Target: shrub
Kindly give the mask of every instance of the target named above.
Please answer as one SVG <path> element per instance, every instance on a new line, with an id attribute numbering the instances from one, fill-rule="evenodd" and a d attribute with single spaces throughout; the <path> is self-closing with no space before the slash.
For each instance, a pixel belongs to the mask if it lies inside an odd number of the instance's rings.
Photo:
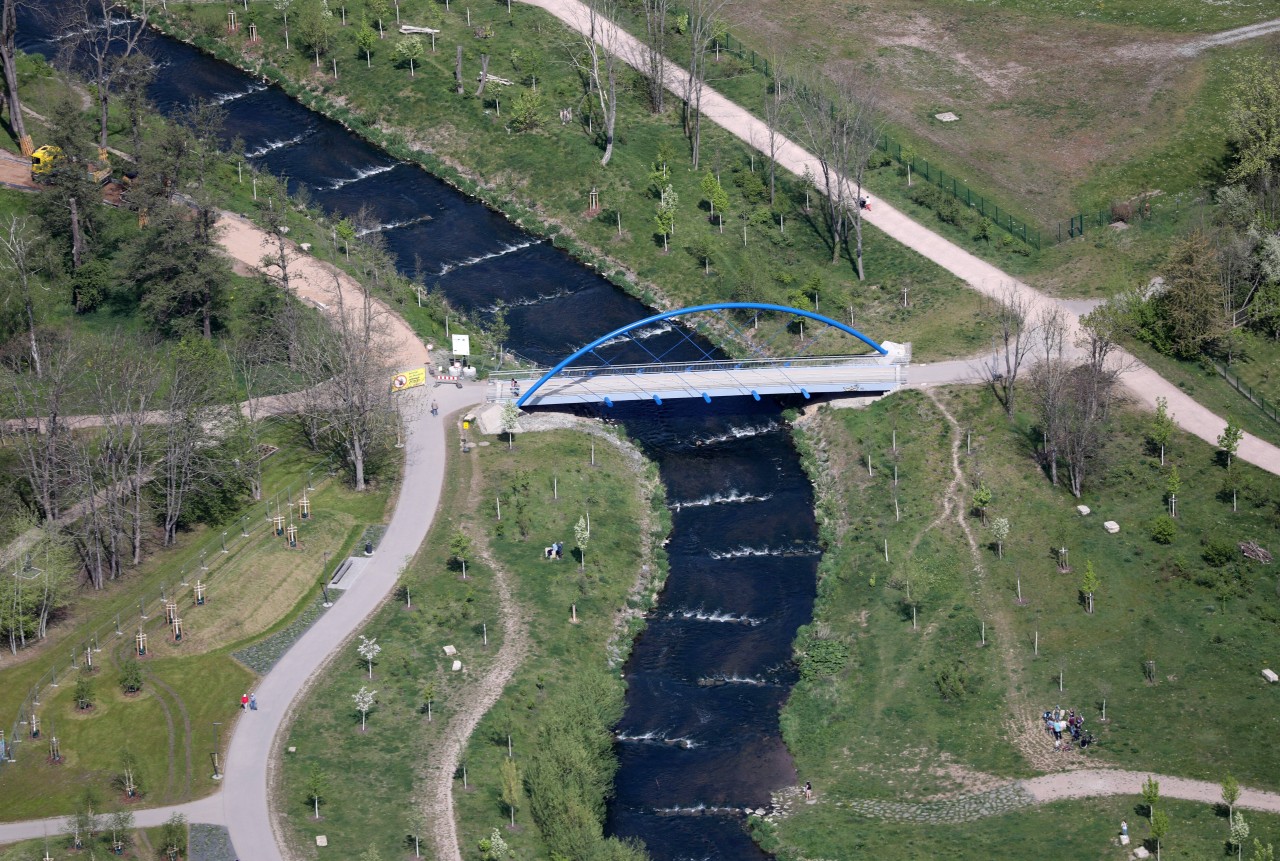
<path id="1" fill-rule="evenodd" d="M 1177 533 L 1177 527 L 1175 522 L 1168 514 L 1163 514 L 1153 520 L 1151 526 L 1151 538 L 1158 543 L 1166 545 L 1172 543 Z"/>
<path id="2" fill-rule="evenodd" d="M 1231 541 L 1208 538 L 1204 538 L 1202 542 L 1203 548 L 1202 557 L 1207 564 L 1215 568 L 1221 568 L 1236 558 L 1238 552 L 1236 547 Z"/>
<path id="3" fill-rule="evenodd" d="M 967 672 L 967 666 L 963 660 L 956 660 L 954 663 L 938 671 L 935 677 L 935 683 L 943 700 L 949 702 L 960 702 L 966 698 L 974 686 Z"/>
<path id="4" fill-rule="evenodd" d="M 73 694 L 77 709 L 88 709 L 92 707 L 94 698 L 92 682 L 87 672 L 81 672 L 77 678 Z"/>
<path id="5" fill-rule="evenodd" d="M 811 681 L 833 676 L 843 671 L 850 654 L 849 646 L 842 641 L 830 639 L 821 639 L 812 634 L 805 634 L 796 642 L 797 660 L 802 680 Z"/>

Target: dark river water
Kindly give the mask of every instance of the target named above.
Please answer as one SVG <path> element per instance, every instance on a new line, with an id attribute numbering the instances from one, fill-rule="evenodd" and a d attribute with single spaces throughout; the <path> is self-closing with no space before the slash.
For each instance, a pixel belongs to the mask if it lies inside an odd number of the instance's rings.
<path id="1" fill-rule="evenodd" d="M 625 405 L 608 410 L 660 465 L 673 513 L 668 584 L 625 669 L 628 686 L 625 715 L 617 728 L 620 768 L 606 826 L 611 834 L 641 838 L 655 859 L 764 859 L 745 832 L 742 809 L 767 805 L 771 791 L 796 779 L 778 729 L 778 711 L 795 679 L 788 658 L 796 628 L 811 618 L 818 553 L 811 491 L 775 402 L 725 398 L 708 405 L 699 400 Z M 286 176 L 293 190 L 305 184 L 314 200 L 330 211 L 353 216 L 362 206 L 371 211 L 403 271 L 410 272 L 418 259 L 429 284 L 438 283 L 452 304 L 480 318 L 499 300 L 508 305 L 509 344 L 517 353 L 541 362 L 554 362 L 599 335 L 647 315 L 650 310 L 552 246 L 522 231 L 501 216 L 413 165 L 403 164 L 293 100 L 180 42 L 152 35 L 145 50 L 163 69 L 151 91 L 152 100 L 166 113 L 201 99 L 220 101 L 227 114 L 226 139 L 243 138 L 247 157 L 262 170 Z M 665 325 L 643 332 L 646 349 L 675 361 L 701 356 L 682 334 Z M 50 55 L 57 49 L 43 22 L 23 18 L 19 38 L 22 49 Z M 614 360 L 645 361 L 648 357 L 633 344 L 621 343 Z"/>

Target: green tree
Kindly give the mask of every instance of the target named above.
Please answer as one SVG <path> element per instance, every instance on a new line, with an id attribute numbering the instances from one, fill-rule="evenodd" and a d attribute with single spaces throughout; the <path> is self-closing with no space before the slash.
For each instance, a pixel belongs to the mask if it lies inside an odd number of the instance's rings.
<path id="1" fill-rule="evenodd" d="M 1142 784 L 1141 792 L 1144 802 L 1147 806 L 1149 819 L 1154 821 L 1153 817 L 1155 810 L 1155 805 L 1160 797 L 1159 783 L 1151 775 Z"/>
<path id="2" fill-rule="evenodd" d="M 367 8 L 369 13 L 377 22 L 380 39 L 385 36 L 383 22 L 390 12 L 388 0 L 367 0 Z"/>
<path id="3" fill-rule="evenodd" d="M 305 784 L 306 798 L 308 802 L 313 804 L 314 817 L 317 821 L 320 817 L 319 810 L 320 805 L 326 802 L 329 794 L 329 787 L 327 777 L 318 765 L 313 764 L 308 772 Z"/>
<path id="4" fill-rule="evenodd" d="M 170 861 L 174 861 L 187 850 L 187 828 L 185 816 L 179 813 L 173 813 L 161 827 L 160 843 L 162 850 Z"/>
<path id="5" fill-rule="evenodd" d="M 1240 793 L 1240 787 L 1238 782 L 1230 772 L 1223 779 L 1221 783 L 1221 796 L 1224 803 L 1228 806 L 1229 812 L 1229 818 L 1234 812 L 1234 805 L 1238 801 Z"/>
<path id="6" fill-rule="evenodd" d="M 430 825 L 424 811 L 418 807 L 414 807 L 410 812 L 408 818 L 408 835 L 414 842 L 415 858 L 420 858 L 420 841 L 430 835 Z"/>
<path id="7" fill-rule="evenodd" d="M 73 694 L 77 709 L 86 710 L 92 707 L 94 698 L 93 686 L 91 678 L 87 671 L 83 670 L 78 674 Z"/>
<path id="8" fill-rule="evenodd" d="M 1176 498 L 1181 489 L 1181 482 L 1180 473 L 1176 465 L 1172 465 L 1166 480 L 1166 497 L 1170 510 L 1170 516 L 1176 518 Z"/>
<path id="9" fill-rule="evenodd" d="M 531 131 L 540 127 L 543 121 L 544 108 L 545 102 L 543 96 L 535 89 L 523 90 L 517 97 L 511 109 L 511 117 L 512 127 L 518 131 Z"/>
<path id="10" fill-rule="evenodd" d="M 1177 533 L 1177 527 L 1175 521 L 1167 514 L 1161 514 L 1152 521 L 1151 528 L 1151 536 L 1153 540 L 1160 544 L 1165 545 L 1171 544 Z"/>
<path id="11" fill-rule="evenodd" d="M 1230 831 L 1229 842 L 1236 847 L 1238 860 L 1242 858 L 1243 848 L 1250 835 L 1250 827 L 1244 818 L 1242 812 L 1238 813 L 1233 813 L 1230 817 Z"/>
<path id="12" fill-rule="evenodd" d="M 482 861 L 507 861 L 515 858 L 515 853 L 500 835 L 499 831 L 495 828 L 488 837 L 480 840 L 478 844 Z"/>
<path id="13" fill-rule="evenodd" d="M 694 238 L 689 247 L 690 253 L 704 265 L 704 275 L 709 275 L 710 264 L 715 249 L 710 238 L 705 236 L 699 236 Z"/>
<path id="14" fill-rule="evenodd" d="M 585 554 L 590 538 L 590 528 L 584 516 L 581 515 L 574 528 L 575 541 L 580 553 L 580 571 L 585 571 Z"/>
<path id="15" fill-rule="evenodd" d="M 502 760 L 502 800 L 509 808 L 511 827 L 515 827 L 515 812 L 520 803 L 522 796 L 522 780 L 515 761 L 510 758 Z"/>
<path id="16" fill-rule="evenodd" d="M 1086 560 L 1085 568 L 1081 579 L 1080 590 L 1084 595 L 1086 600 L 1087 612 L 1092 614 L 1094 610 L 1094 594 L 1100 587 L 1100 580 L 1096 572 L 1091 560 Z"/>
<path id="17" fill-rule="evenodd" d="M 376 847 L 370 846 L 360 856 L 359 861 L 381 861 L 381 857 Z"/>
<path id="18" fill-rule="evenodd" d="M 1220 275 L 1221 267 L 1218 249 L 1208 233 L 1195 229 L 1173 245 L 1160 271 L 1165 283 L 1165 290 L 1152 301 L 1160 322 L 1162 339 L 1161 346 L 1180 358 L 1193 359 L 1227 330 L 1221 299 Z"/>
<path id="19" fill-rule="evenodd" d="M 1160 861 L 1162 841 L 1168 834 L 1170 822 L 1167 814 L 1164 810 L 1150 807 L 1151 819 L 1150 825 L 1152 837 L 1156 841 L 1157 851 L 1156 855 L 1157 861 Z"/>
<path id="20" fill-rule="evenodd" d="M 700 186 L 704 199 L 708 202 L 712 216 L 717 216 L 720 230 L 723 233 L 723 221 L 724 211 L 728 205 L 728 196 L 716 175 L 709 168 L 702 178 Z"/>
<path id="21" fill-rule="evenodd" d="M 979 512 L 982 522 L 986 523 L 987 510 L 992 501 L 992 492 L 984 483 L 980 482 L 978 487 L 974 492 L 972 500 L 973 505 Z"/>
<path id="22" fill-rule="evenodd" d="M 671 184 L 667 184 L 662 190 L 655 218 L 655 223 L 663 239 L 664 251 L 669 251 L 668 238 L 674 232 L 675 216 L 678 203 L 678 196 Z"/>
<path id="23" fill-rule="evenodd" d="M 1243 430 L 1234 423 L 1229 415 L 1225 427 L 1217 439 L 1218 446 L 1226 455 L 1226 464 L 1229 468 L 1233 458 L 1236 454 L 1243 436 Z"/>
<path id="24" fill-rule="evenodd" d="M 1280 63 L 1273 58 L 1258 58 L 1245 59 L 1235 67 L 1228 95 L 1228 129 L 1236 148 L 1235 162 L 1229 170 L 1228 177 L 1232 182 L 1244 182 L 1256 188 L 1269 189 L 1280 169 Z"/>
<path id="25" fill-rule="evenodd" d="M 165 336 L 180 337 L 189 333 L 198 333 L 207 340 L 221 324 L 227 298 L 227 287 L 231 279 L 231 266 L 218 245 L 218 210 L 210 205 L 199 205 L 194 211 L 185 206 L 161 202 L 150 210 L 148 226 L 126 248 L 122 256 L 120 271 L 141 297 L 141 306 L 148 323 Z"/>
<path id="26" fill-rule="evenodd" d="M 421 697 L 423 705 L 419 710 L 425 712 L 428 716 L 429 723 L 432 719 L 432 707 L 436 691 L 436 686 L 435 682 L 428 682 L 422 686 Z"/>
<path id="27" fill-rule="evenodd" d="M 450 559 L 458 562 L 462 567 L 465 574 L 465 567 L 471 553 L 471 541 L 465 532 L 460 529 L 456 529 L 451 535 L 449 541 L 449 547 Z"/>
<path id="28" fill-rule="evenodd" d="M 1172 417 L 1168 411 L 1168 400 L 1163 397 L 1158 397 L 1156 414 L 1152 424 L 1149 437 L 1153 445 L 1158 446 L 1160 451 L 1161 466 L 1165 465 L 1165 451 L 1172 438 L 1175 425 Z"/>
<path id="29" fill-rule="evenodd" d="M 1275 861 L 1274 850 L 1272 844 L 1262 844 L 1260 840 L 1255 837 L 1253 847 L 1253 851 L 1251 855 L 1251 861 Z"/>
<path id="30" fill-rule="evenodd" d="M 312 50 L 317 68 L 319 67 L 321 55 L 328 53 L 336 37 L 337 25 L 326 0 L 311 0 L 299 10 L 297 28 L 304 43 Z"/>
<path id="31" fill-rule="evenodd" d="M 421 38 L 417 36 L 408 36 L 398 43 L 395 50 L 395 54 L 398 64 L 403 65 L 407 64 L 410 69 L 411 77 L 415 76 L 415 65 L 424 56 L 425 50 Z"/>
<path id="32" fill-rule="evenodd" d="M 371 52 L 379 40 L 379 36 L 362 16 L 360 24 L 356 32 L 356 42 L 358 49 L 366 55 L 367 64 L 367 68 L 371 68 Z"/>
<path id="33" fill-rule="evenodd" d="M 351 260 L 351 243 L 355 241 L 356 235 L 356 226 L 352 224 L 350 218 L 343 218 L 334 225 L 333 230 L 342 241 L 342 252 L 347 255 L 347 259 Z"/>
<path id="34" fill-rule="evenodd" d="M 119 683 L 125 693 L 135 693 L 141 690 L 143 685 L 143 677 L 140 665 L 137 660 L 129 659 L 122 664 L 119 676 Z"/>

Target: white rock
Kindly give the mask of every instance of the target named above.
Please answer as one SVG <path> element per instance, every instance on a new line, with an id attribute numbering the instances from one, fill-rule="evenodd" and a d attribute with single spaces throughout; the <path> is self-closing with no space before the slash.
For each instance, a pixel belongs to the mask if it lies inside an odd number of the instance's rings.
<path id="1" fill-rule="evenodd" d="M 296 753 L 297 749 L 296 746 L 291 746 L 287 748 L 287 752 L 290 753 Z"/>
<path id="2" fill-rule="evenodd" d="M 316 845 L 319 847 L 327 847 L 327 835 L 317 835 L 315 839 L 316 839 Z"/>
<path id="3" fill-rule="evenodd" d="M 955 122 L 961 119 L 953 112 L 948 111 L 940 113 L 934 115 L 937 120 L 946 123 Z"/>
<path id="4" fill-rule="evenodd" d="M 1144 859 L 1149 858 L 1151 854 L 1145 847 L 1140 846 L 1134 849 L 1131 857 L 1134 859 Z"/>
<path id="5" fill-rule="evenodd" d="M 1273 683 L 1280 681 L 1280 677 L 1277 673 L 1270 669 L 1263 669 L 1262 674 L 1268 682 Z"/>
<path id="6" fill-rule="evenodd" d="M 457 654 L 457 649 L 452 645 L 444 645 L 443 650 L 446 656 L 452 657 Z"/>
<path id="7" fill-rule="evenodd" d="M 462 670 L 462 662 L 459 660 L 454 660 L 452 663 L 452 671 L 456 672 Z"/>
<path id="8" fill-rule="evenodd" d="M 1091 510 L 1088 506 L 1082 505 L 1078 505 L 1077 508 L 1078 513 L 1082 516 L 1086 516 L 1090 514 Z"/>
<path id="9" fill-rule="evenodd" d="M 1106 531 L 1111 534 L 1115 534 L 1120 531 L 1120 527 L 1118 523 L 1114 521 L 1107 521 L 1102 525 Z"/>
<path id="10" fill-rule="evenodd" d="M 300 246 L 301 250 L 305 253 L 309 253 L 311 251 L 312 245 L 311 243 L 301 243 Z"/>
<path id="11" fill-rule="evenodd" d="M 1130 838 L 1128 834 L 1123 834 L 1119 836 L 1120 846 L 1128 846 L 1130 842 Z"/>

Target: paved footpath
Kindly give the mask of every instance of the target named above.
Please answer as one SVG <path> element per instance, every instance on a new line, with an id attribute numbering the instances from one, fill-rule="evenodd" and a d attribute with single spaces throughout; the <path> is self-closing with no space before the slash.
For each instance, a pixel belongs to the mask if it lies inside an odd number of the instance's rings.
<path id="1" fill-rule="evenodd" d="M 1060 305 L 1073 332 L 1078 328 L 1079 316 L 1072 303 L 1047 296 L 952 243 L 878 199 L 863 218 L 890 237 L 951 272 L 977 291 L 1001 300 L 1009 288 L 1024 296 L 1033 309 Z M 1126 352 L 1121 351 L 1117 358 L 1131 369 L 1124 379 L 1135 400 L 1154 411 L 1157 397 L 1166 397 L 1172 417 L 1180 427 L 1214 446 L 1226 422 Z M 766 123 L 710 87 L 703 87 L 703 116 L 767 156 L 768 129 Z M 637 39 L 609 22 L 595 22 L 604 40 L 612 39 L 620 58 L 642 72 L 646 68 L 646 49 Z M 577 0 L 521 0 L 545 10 L 578 32 L 589 32 L 591 24 L 587 7 Z M 1280 475 L 1280 448 L 1246 433 L 1240 445 L 1237 456 L 1269 472 Z M 823 176 L 817 157 L 785 137 L 778 152 L 778 164 L 799 177 L 808 169 L 815 177 Z M 681 94 L 688 72 L 668 62 L 665 84 L 672 93 Z"/>

